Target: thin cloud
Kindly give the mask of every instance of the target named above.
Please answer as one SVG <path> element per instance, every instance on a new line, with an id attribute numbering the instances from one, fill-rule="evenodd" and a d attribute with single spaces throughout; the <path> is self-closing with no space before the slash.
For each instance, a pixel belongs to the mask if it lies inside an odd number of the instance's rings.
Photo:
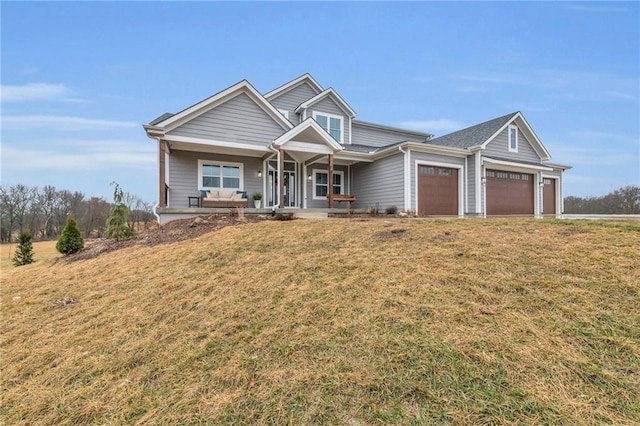
<path id="1" fill-rule="evenodd" d="M 66 85 L 62 84 L 36 83 L 28 83 L 24 85 L 4 85 L 0 86 L 0 100 L 3 102 L 19 102 L 39 100 L 49 100 L 54 99 L 63 100 L 68 99 L 73 93 Z"/>
<path id="2" fill-rule="evenodd" d="M 19 165 L 20 170 L 38 170 L 39 172 L 69 170 L 67 171 L 112 170 L 116 168 L 146 168 L 151 167 L 155 164 L 156 158 L 155 145 L 141 142 L 118 140 L 102 140 L 98 141 L 74 141 L 63 144 L 54 144 L 57 149 L 31 148 L 26 148 L 3 145 L 3 165 L 5 169 L 10 168 L 12 164 Z"/>
<path id="3" fill-rule="evenodd" d="M 3 116 L 1 120 L 4 128 L 9 129 L 27 130 L 41 128 L 66 131 L 97 130 L 111 129 L 118 128 L 134 128 L 139 126 L 137 122 L 97 119 L 90 119 L 81 117 L 65 116 L 28 115 Z"/>
<path id="4" fill-rule="evenodd" d="M 626 12 L 626 9 L 621 7 L 612 6 L 606 5 L 608 6 L 596 5 L 574 4 L 565 6 L 566 9 L 571 10 L 586 12 L 592 12 L 601 13 L 605 12 L 616 13 L 622 13 Z"/>
<path id="5" fill-rule="evenodd" d="M 452 131 L 460 129 L 464 127 L 463 125 L 456 121 L 442 118 L 444 119 L 427 120 L 405 121 L 400 123 L 401 127 L 409 128 L 411 129 L 429 132 L 445 132 Z"/>

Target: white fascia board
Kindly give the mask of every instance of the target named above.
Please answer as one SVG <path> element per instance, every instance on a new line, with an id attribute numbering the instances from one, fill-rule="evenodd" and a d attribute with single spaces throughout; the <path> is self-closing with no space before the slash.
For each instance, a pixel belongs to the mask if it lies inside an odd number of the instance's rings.
<path id="1" fill-rule="evenodd" d="M 482 157 L 482 164 L 492 164 L 500 167 L 501 169 L 515 171 L 527 170 L 544 171 L 554 171 L 551 167 L 542 166 L 519 163 L 501 160 L 491 159 L 493 158 Z"/>
<path id="2" fill-rule="evenodd" d="M 308 73 L 306 73 L 301 76 L 265 94 L 264 97 L 269 100 L 270 100 L 287 91 L 296 87 L 300 84 L 306 81 L 315 90 L 317 94 L 321 92 L 325 89 Z"/>
<path id="3" fill-rule="evenodd" d="M 530 136 L 531 137 L 526 139 L 533 139 L 534 144 L 533 147 L 540 156 L 542 161 L 551 159 L 551 156 L 537 136 L 533 131 L 526 120 L 523 116 L 521 112 L 517 112 L 513 117 L 484 142 L 479 146 L 483 149 L 485 149 L 487 145 L 517 119 L 519 119 L 519 123 L 523 124 Z"/>
<path id="4" fill-rule="evenodd" d="M 286 144 L 308 128 L 312 128 L 322 139 L 326 144 L 333 148 L 334 151 L 340 151 L 345 149 L 337 142 L 312 118 L 308 118 L 273 141 L 273 145 L 280 147 Z"/>
<path id="5" fill-rule="evenodd" d="M 287 150 L 293 151 L 297 151 L 309 153 L 322 154 L 333 154 L 334 150 L 329 146 L 320 144 L 301 141 L 295 141 L 291 140 L 286 142 L 282 145 L 274 145 L 277 146 L 283 147 Z"/>
<path id="6" fill-rule="evenodd" d="M 437 154 L 463 158 L 471 154 L 468 150 L 461 148 L 443 147 L 425 144 L 417 142 L 406 142 L 401 144 L 392 146 L 384 149 L 373 154 L 374 159 L 378 159 L 398 152 L 398 147 L 409 149 L 412 151 Z"/>
<path id="7" fill-rule="evenodd" d="M 373 162 L 374 160 L 372 155 L 368 153 L 361 153 L 349 151 L 342 151 L 335 154 L 334 157 L 337 160 L 341 160 L 359 162 Z"/>
<path id="8" fill-rule="evenodd" d="M 302 110 L 307 109 L 314 104 L 327 97 L 331 97 L 336 104 L 351 118 L 356 116 L 355 112 L 334 89 L 330 87 L 312 98 L 302 103 L 296 108 L 295 112 L 298 113 Z"/>
<path id="9" fill-rule="evenodd" d="M 162 139 L 168 142 L 190 143 L 202 145 L 213 146 L 228 148 L 259 151 L 262 152 L 269 152 L 267 146 L 263 146 L 250 144 L 233 142 L 204 139 L 189 137 L 168 135 Z"/>
<path id="10" fill-rule="evenodd" d="M 574 168 L 571 166 L 554 163 L 544 162 L 544 165 L 551 167 L 555 169 L 568 170 Z"/>
<path id="11" fill-rule="evenodd" d="M 285 130 L 291 129 L 294 125 L 288 120 L 268 101 L 246 80 L 244 80 L 194 105 L 168 118 L 164 121 L 157 124 L 157 128 L 161 125 L 165 132 L 168 132 L 201 114 L 212 109 L 241 94 L 245 93 L 277 123 Z"/>

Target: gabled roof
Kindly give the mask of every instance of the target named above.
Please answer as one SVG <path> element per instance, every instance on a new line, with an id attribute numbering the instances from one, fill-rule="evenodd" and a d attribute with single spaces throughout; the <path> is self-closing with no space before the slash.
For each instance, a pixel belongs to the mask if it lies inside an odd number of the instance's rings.
<path id="1" fill-rule="evenodd" d="M 268 101 L 246 80 L 242 80 L 226 89 L 211 96 L 175 114 L 166 113 L 151 122 L 147 125 L 142 126 L 148 131 L 156 132 L 160 131 L 165 133 L 177 127 L 243 93 L 245 94 L 252 100 L 279 125 L 285 130 L 293 129 L 293 124 L 288 120 Z"/>
<path id="2" fill-rule="evenodd" d="M 551 156 L 530 126 L 520 111 L 517 111 L 452 133 L 436 138 L 429 140 L 427 144 L 468 149 L 476 148 L 485 149 L 488 144 L 509 125 L 516 122 L 531 144 L 532 148 L 537 152 L 542 160 L 549 160 Z"/>
<path id="3" fill-rule="evenodd" d="M 486 142 L 494 135 L 498 133 L 502 128 L 506 126 L 517 113 L 511 113 L 504 116 L 493 119 L 464 129 L 442 136 L 428 140 L 428 144 L 461 148 L 470 148 L 482 145 Z"/>
<path id="4" fill-rule="evenodd" d="M 341 109 L 350 117 L 352 118 L 356 116 L 355 112 L 334 89 L 330 87 L 312 98 L 302 103 L 296 108 L 295 112 L 299 112 L 304 109 L 306 109 L 325 98 L 330 97 L 336 104 Z"/>
<path id="5" fill-rule="evenodd" d="M 342 151 L 344 148 L 312 118 L 310 117 L 305 120 L 280 136 L 271 143 L 278 148 L 286 144 L 292 144 L 290 143 L 300 136 L 300 141 L 327 145 L 334 151 Z"/>
<path id="6" fill-rule="evenodd" d="M 292 89 L 305 82 L 309 84 L 316 93 L 320 93 L 324 90 L 322 86 L 308 73 L 306 73 L 301 76 L 289 82 L 284 84 L 273 90 L 269 92 L 264 95 L 265 98 L 270 100 Z"/>

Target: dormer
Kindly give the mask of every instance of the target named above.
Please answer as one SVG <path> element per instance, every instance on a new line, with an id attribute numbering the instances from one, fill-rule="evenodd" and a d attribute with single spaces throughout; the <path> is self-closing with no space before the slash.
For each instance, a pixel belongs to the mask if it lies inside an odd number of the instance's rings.
<path id="1" fill-rule="evenodd" d="M 328 88 L 302 103 L 296 108 L 295 112 L 300 115 L 301 120 L 311 117 L 340 144 L 351 144 L 351 120 L 356 116 L 355 112 L 333 88 Z"/>

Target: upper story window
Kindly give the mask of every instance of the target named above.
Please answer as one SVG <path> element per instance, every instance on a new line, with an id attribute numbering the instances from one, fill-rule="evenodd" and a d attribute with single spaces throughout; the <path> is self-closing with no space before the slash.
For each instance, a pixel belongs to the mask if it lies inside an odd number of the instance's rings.
<path id="1" fill-rule="evenodd" d="M 329 133 L 337 142 L 342 143 L 343 137 L 343 117 L 321 112 L 317 112 L 313 111 L 313 117 L 319 125 Z"/>
<path id="2" fill-rule="evenodd" d="M 242 189 L 242 171 L 243 165 L 239 163 L 230 163 L 202 160 L 198 160 L 198 173 L 199 189 Z"/>
<path id="3" fill-rule="evenodd" d="M 518 128 L 515 126 L 511 125 L 509 126 L 508 127 L 508 150 L 511 152 L 518 152 Z"/>

